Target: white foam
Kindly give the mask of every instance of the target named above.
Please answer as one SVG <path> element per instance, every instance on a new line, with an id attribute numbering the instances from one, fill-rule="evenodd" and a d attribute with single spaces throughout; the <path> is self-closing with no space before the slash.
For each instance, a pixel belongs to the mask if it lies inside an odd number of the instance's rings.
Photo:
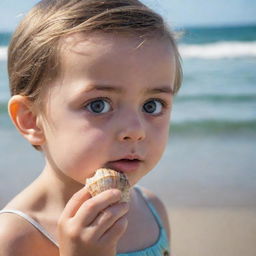
<path id="1" fill-rule="evenodd" d="M 228 42 L 224 41 L 225 42 L 219 42 L 207 44 L 194 45 L 190 44 L 183 44 L 179 45 L 179 47 L 180 53 L 182 58 L 195 58 L 210 59 L 233 58 L 249 57 L 256 58 L 256 41 L 248 42 L 244 42 L 232 41 Z"/>
<path id="2" fill-rule="evenodd" d="M 7 49 L 9 48 L 5 47 L 0 47 L 0 61 L 5 60 L 3 61 L 7 60 Z"/>

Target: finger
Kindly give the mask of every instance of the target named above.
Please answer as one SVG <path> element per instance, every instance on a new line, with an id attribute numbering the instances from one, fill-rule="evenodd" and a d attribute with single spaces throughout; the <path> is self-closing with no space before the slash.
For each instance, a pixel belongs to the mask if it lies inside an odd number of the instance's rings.
<path id="1" fill-rule="evenodd" d="M 95 238 L 97 239 L 101 237 L 114 223 L 128 212 L 129 208 L 129 207 L 128 203 L 118 203 L 116 204 L 111 206 L 102 211 L 90 225 L 90 226 L 95 228 L 91 231 L 95 233 Z"/>
<path id="2" fill-rule="evenodd" d="M 99 240 L 99 242 L 107 244 L 110 243 L 117 243 L 118 241 L 122 236 L 125 232 L 127 228 L 128 224 L 127 216 L 125 215 L 124 215 L 115 222 L 102 236 Z"/>
<path id="3" fill-rule="evenodd" d="M 84 186 L 83 188 L 74 194 L 68 202 L 65 207 L 62 213 L 62 217 L 66 218 L 70 218 L 74 216 L 79 208 L 80 208 L 82 204 L 90 198 L 91 198 L 91 196 L 90 194 Z"/>
<path id="4" fill-rule="evenodd" d="M 81 225 L 85 226 L 89 226 L 94 220 L 98 215 L 100 213 L 106 208 L 113 204 L 118 202 L 121 198 L 121 191 L 117 189 L 110 189 L 101 193 L 87 201 L 83 204 L 81 206 L 77 211 L 76 215 L 74 216 L 80 224 Z"/>

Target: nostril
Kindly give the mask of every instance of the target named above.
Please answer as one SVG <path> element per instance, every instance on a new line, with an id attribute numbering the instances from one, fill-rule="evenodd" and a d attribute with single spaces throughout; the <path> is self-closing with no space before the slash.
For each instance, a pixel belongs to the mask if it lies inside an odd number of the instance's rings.
<path id="1" fill-rule="evenodd" d="M 128 136 L 126 136 L 122 138 L 124 139 L 122 140 L 131 140 L 132 138 Z M 134 139 L 139 141 L 142 140 L 142 137 L 137 137 L 139 138 L 134 138 Z"/>
<path id="2" fill-rule="evenodd" d="M 129 130 L 131 131 L 122 131 L 118 133 L 118 139 L 121 141 L 139 141 L 143 140 L 145 136 L 145 132 L 141 130 L 142 131 L 135 131 Z"/>

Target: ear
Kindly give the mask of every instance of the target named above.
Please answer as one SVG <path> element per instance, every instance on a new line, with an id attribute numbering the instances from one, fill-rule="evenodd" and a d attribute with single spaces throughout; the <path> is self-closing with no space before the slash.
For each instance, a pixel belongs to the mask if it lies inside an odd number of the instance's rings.
<path id="1" fill-rule="evenodd" d="M 19 95 L 14 95 L 9 101 L 8 108 L 9 114 L 14 124 L 19 132 L 33 145 L 38 145 L 38 146 L 43 144 L 45 139 L 42 127 L 40 125 L 39 119 L 40 119 L 38 114 L 34 113 L 32 106 L 32 104 L 28 99 L 27 97 Z"/>

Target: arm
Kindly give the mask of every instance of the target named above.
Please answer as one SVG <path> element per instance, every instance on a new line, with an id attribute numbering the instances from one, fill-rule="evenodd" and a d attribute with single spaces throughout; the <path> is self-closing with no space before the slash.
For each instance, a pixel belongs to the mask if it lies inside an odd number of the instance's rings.
<path id="1" fill-rule="evenodd" d="M 19 217 L 15 215 L 11 214 L 0 214 L 0 256 L 27 256 L 31 255 L 43 256 L 46 251 L 42 251 L 42 246 L 45 241 L 42 238 L 41 234 L 28 223 Z"/>

